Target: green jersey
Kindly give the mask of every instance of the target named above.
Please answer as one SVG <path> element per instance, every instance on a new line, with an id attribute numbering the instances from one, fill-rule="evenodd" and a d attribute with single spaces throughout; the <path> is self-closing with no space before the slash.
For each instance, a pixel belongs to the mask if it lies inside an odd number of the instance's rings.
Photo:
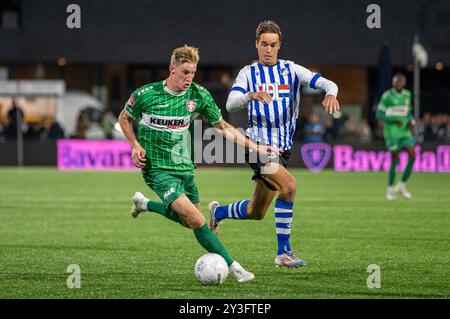
<path id="1" fill-rule="evenodd" d="M 411 92 L 407 90 L 403 90 L 399 92 L 394 89 L 390 89 L 383 94 L 381 98 L 378 106 L 376 115 L 377 119 L 384 121 L 384 135 L 385 139 L 395 139 L 412 136 L 409 126 L 409 124 L 412 118 L 412 109 Z M 403 124 L 400 127 L 393 121 L 399 121 Z"/>
<path id="2" fill-rule="evenodd" d="M 188 90 L 178 94 L 170 91 L 166 86 L 164 81 L 154 83 L 148 84 L 134 91 L 125 105 L 125 110 L 135 119 L 139 120 L 137 139 L 146 152 L 147 163 L 145 169 L 150 170 L 175 170 L 179 171 L 192 170 L 194 166 L 190 154 L 189 124 L 199 114 L 203 115 L 212 126 L 222 119 L 220 111 L 210 93 L 205 88 L 193 82 Z"/>

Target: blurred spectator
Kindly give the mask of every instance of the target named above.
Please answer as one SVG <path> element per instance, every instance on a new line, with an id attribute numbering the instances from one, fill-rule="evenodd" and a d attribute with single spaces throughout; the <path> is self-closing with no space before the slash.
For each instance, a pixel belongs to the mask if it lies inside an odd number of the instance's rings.
<path id="1" fill-rule="evenodd" d="M 54 121 L 49 128 L 48 128 L 46 137 L 49 139 L 61 139 L 65 137 L 64 132 L 64 131 L 60 125 L 57 121 Z"/>
<path id="2" fill-rule="evenodd" d="M 117 119 L 111 112 L 105 111 L 103 114 L 101 124 L 104 132 L 107 139 L 113 139 L 113 131 L 115 123 L 117 123 Z"/>
<path id="3" fill-rule="evenodd" d="M 44 130 L 42 123 L 32 123 L 30 124 L 29 124 L 27 129 L 23 136 L 25 140 L 26 139 L 40 139 Z"/>
<path id="4" fill-rule="evenodd" d="M 85 132 L 88 126 L 87 119 L 86 121 L 85 114 L 82 112 L 80 112 L 78 116 L 76 127 L 76 132 L 74 136 L 71 137 L 79 139 L 84 139 L 85 137 Z"/>
<path id="5" fill-rule="evenodd" d="M 448 121 L 447 124 L 445 138 L 445 142 L 450 143 L 450 121 Z"/>
<path id="6" fill-rule="evenodd" d="M 449 124 L 450 122 L 448 114 L 435 114 L 433 115 L 427 112 L 426 112 L 416 125 L 418 136 L 418 142 L 448 142 L 449 130 Z"/>
<path id="7" fill-rule="evenodd" d="M 427 112 L 428 113 L 425 113 L 422 120 L 420 122 L 422 123 L 419 123 L 419 133 L 422 129 L 423 133 L 423 136 L 424 140 L 431 140 L 433 139 L 433 135 L 431 121 L 431 114 Z"/>
<path id="8" fill-rule="evenodd" d="M 17 138 L 17 132 L 19 128 L 22 132 L 24 132 L 25 126 L 23 125 L 24 113 L 21 109 L 21 108 L 17 106 L 15 101 L 13 100 L 12 108 L 8 111 L 7 115 L 7 119 L 8 123 L 5 128 L 4 134 L 6 138 Z"/>
<path id="9" fill-rule="evenodd" d="M 4 105 L 0 104 L 0 143 L 3 142 L 4 138 L 4 130 L 3 115 L 2 108 L 3 110 L 3 106 Z"/>
<path id="10" fill-rule="evenodd" d="M 368 143 L 372 141 L 372 132 L 370 127 L 368 124 L 368 120 L 365 118 L 361 118 L 360 123 L 360 125 L 358 129 L 358 133 L 357 133 L 359 141 L 362 143 Z"/>
<path id="11" fill-rule="evenodd" d="M 224 85 L 225 85 L 230 88 L 233 84 L 233 78 L 231 76 L 229 72 L 225 72 L 221 75 L 220 82 Z"/>
<path id="12" fill-rule="evenodd" d="M 340 139 L 341 130 L 348 118 L 348 115 L 344 113 L 343 115 L 340 111 L 337 111 L 337 112 L 333 114 L 332 122 L 330 127 L 327 127 L 328 134 L 331 135 L 331 139 L 332 141 L 336 141 Z"/>
<path id="13" fill-rule="evenodd" d="M 358 134 L 355 121 L 353 116 L 349 115 L 345 121 L 346 122 L 343 122 L 341 134 L 343 139 L 350 140 L 357 140 L 358 138 Z"/>
<path id="14" fill-rule="evenodd" d="M 321 123 L 319 121 L 319 117 L 316 113 L 312 113 L 309 118 L 304 127 L 304 142 L 322 142 L 324 138 L 325 132 L 325 126 Z"/>
<path id="15" fill-rule="evenodd" d="M 325 129 L 324 140 L 329 142 L 333 140 L 333 120 L 331 117 L 327 116 L 324 121 Z"/>

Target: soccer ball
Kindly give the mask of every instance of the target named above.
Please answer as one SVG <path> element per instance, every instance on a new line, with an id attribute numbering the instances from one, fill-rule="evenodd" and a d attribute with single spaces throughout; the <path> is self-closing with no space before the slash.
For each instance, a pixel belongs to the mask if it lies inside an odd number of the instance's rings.
<path id="1" fill-rule="evenodd" d="M 219 285 L 225 281 L 228 275 L 228 266 L 224 258 L 217 254 L 213 253 L 209 253 L 200 257 L 197 261 L 195 265 L 194 272 L 196 277 L 202 284 L 207 285 Z"/>

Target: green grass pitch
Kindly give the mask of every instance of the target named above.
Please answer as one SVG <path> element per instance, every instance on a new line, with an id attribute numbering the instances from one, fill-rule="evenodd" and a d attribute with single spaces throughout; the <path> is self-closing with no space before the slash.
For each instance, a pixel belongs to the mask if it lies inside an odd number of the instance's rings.
<path id="1" fill-rule="evenodd" d="M 274 266 L 276 247 L 273 206 L 263 221 L 240 221 L 228 220 L 223 223 L 219 237 L 233 257 L 257 276 L 253 283 L 239 284 L 230 276 L 222 286 L 203 286 L 194 278 L 193 269 L 196 259 L 206 252 L 197 243 L 191 231 L 156 214 L 145 214 L 134 220 L 129 215 L 132 194 L 138 189 L 154 199 L 154 194 L 147 188 L 138 172 L 60 172 L 54 169 L 27 169 L 1 168 L 0 176 L 0 298 L 450 298 L 450 174 L 413 174 L 409 186 L 413 200 L 384 201 L 387 174 L 383 173 L 339 173 L 328 171 L 316 174 L 303 170 L 291 170 L 297 179 L 299 188 L 294 207 L 294 222 L 290 245 L 309 263 L 305 269 L 281 269 Z M 215 199 L 224 204 L 251 197 L 253 189 L 250 169 L 221 168 L 217 169 L 197 169 L 196 175 L 201 197 L 202 212 L 207 217 L 207 203 Z M 368 289 L 367 284 L 367 266 L 375 263 L 381 268 L 381 289 Z M 78 264 L 81 269 L 81 289 L 69 289 L 66 284 L 69 264 Z"/>

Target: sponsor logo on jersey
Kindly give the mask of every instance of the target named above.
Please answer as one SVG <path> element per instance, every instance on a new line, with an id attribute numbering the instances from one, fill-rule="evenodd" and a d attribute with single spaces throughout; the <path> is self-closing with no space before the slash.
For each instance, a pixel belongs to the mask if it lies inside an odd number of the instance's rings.
<path id="1" fill-rule="evenodd" d="M 409 108 L 406 106 L 393 106 L 395 107 L 390 107 L 386 108 L 386 116 L 407 116 L 409 112 Z"/>
<path id="2" fill-rule="evenodd" d="M 196 108 L 196 102 L 191 100 L 188 100 L 186 103 L 186 108 L 188 112 L 193 112 Z"/>
<path id="3" fill-rule="evenodd" d="M 274 100 L 288 98 L 290 98 L 290 86 L 288 85 L 282 85 L 274 83 L 265 83 L 257 86 L 257 91 L 260 92 L 264 91 L 268 93 Z"/>
<path id="4" fill-rule="evenodd" d="M 189 128 L 190 121 L 190 115 L 184 117 L 172 116 L 165 116 L 150 114 L 143 114 L 140 124 L 144 125 L 157 130 L 164 131 L 183 131 Z"/>

